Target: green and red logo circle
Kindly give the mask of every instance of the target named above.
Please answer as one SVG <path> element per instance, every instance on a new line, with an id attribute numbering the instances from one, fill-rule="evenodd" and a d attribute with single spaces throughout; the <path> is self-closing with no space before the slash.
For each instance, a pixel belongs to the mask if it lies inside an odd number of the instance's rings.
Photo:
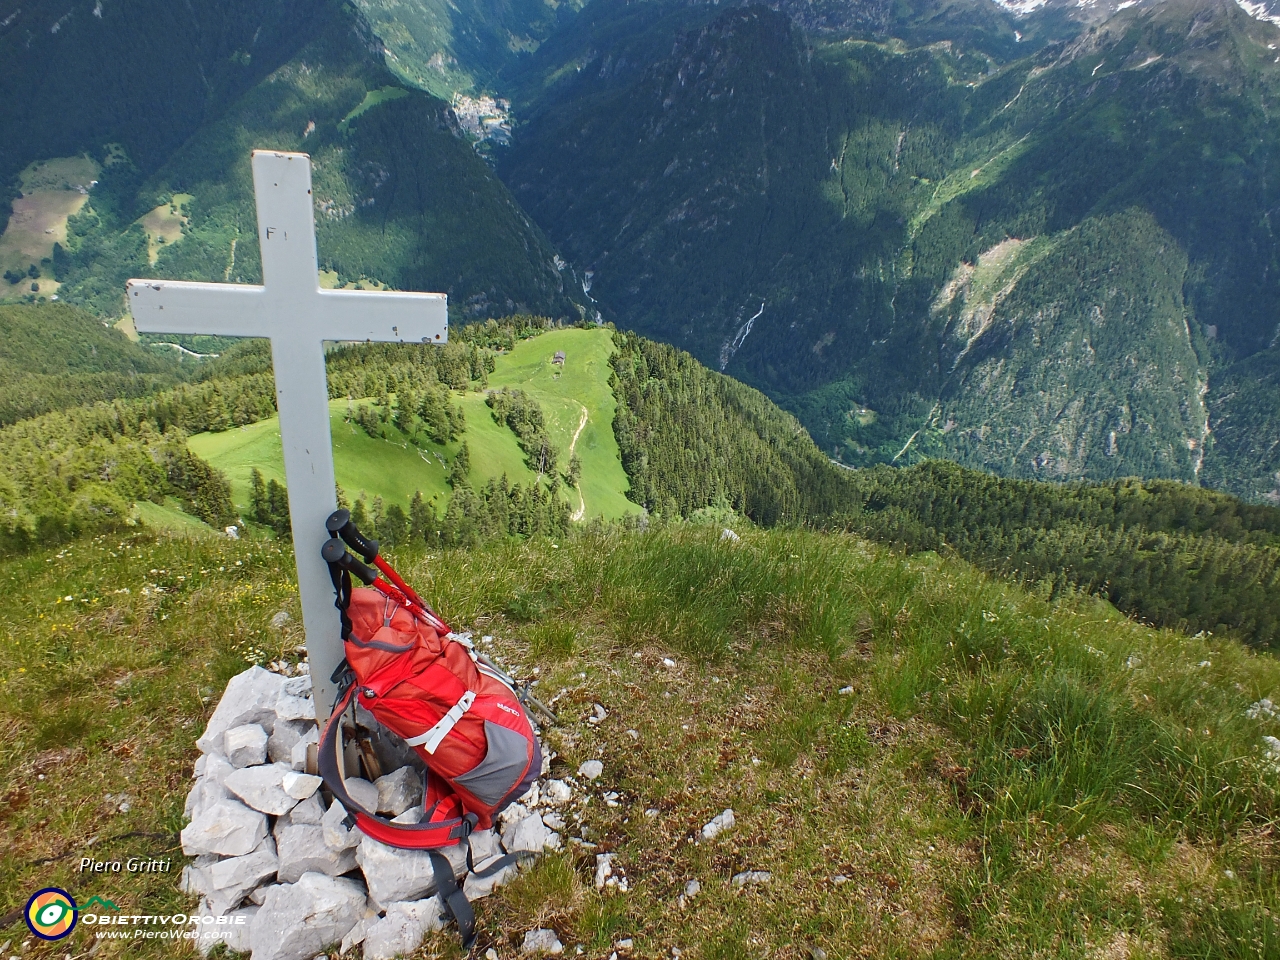
<path id="1" fill-rule="evenodd" d="M 37 891 L 28 901 L 24 916 L 29 929 L 39 938 L 51 941 L 59 940 L 68 936 L 76 925 L 78 918 L 78 908 L 76 902 L 69 893 L 59 888 L 50 887 Z"/>

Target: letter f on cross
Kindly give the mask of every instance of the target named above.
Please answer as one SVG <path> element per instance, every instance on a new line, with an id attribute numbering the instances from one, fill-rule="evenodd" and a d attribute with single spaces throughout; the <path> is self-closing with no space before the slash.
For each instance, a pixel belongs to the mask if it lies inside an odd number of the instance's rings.
<path id="1" fill-rule="evenodd" d="M 319 551 L 328 536 L 323 523 L 336 506 L 336 498 L 323 341 L 385 341 L 441 344 L 447 340 L 447 299 L 445 294 L 322 290 L 319 285 L 309 156 L 258 150 L 251 155 L 264 285 L 129 280 L 127 299 L 138 332 L 270 338 L 299 588 L 318 718 L 326 721 L 337 693 L 330 677 L 343 655 L 331 581 Z"/>

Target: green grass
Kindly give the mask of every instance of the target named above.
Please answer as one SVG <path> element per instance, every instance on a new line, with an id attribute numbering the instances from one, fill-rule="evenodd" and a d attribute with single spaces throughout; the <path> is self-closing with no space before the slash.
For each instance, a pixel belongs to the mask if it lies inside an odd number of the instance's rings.
<path id="1" fill-rule="evenodd" d="M 205 537 L 216 536 L 220 533 L 197 518 L 184 511 L 181 505 L 175 498 L 170 497 L 162 504 L 157 504 L 150 501 L 139 501 L 134 504 L 134 512 L 137 519 L 150 529 L 181 536 Z"/>
<path id="2" fill-rule="evenodd" d="M 561 452 L 561 469 L 567 469 L 569 449 L 585 408 L 588 418 L 574 449 L 582 461 L 582 518 L 616 519 L 640 509 L 625 498 L 628 483 L 612 428 L 615 402 L 608 380 L 612 338 L 609 330 L 556 330 L 518 343 L 509 354 L 500 354 L 488 388 L 517 387 L 534 396 L 543 406 L 549 434 Z M 466 431 L 461 439 L 446 445 L 426 444 L 422 454 L 404 437 L 400 443 L 370 438 L 359 426 L 346 422 L 347 400 L 333 400 L 330 405 L 336 480 L 351 499 L 361 492 L 406 507 L 417 490 L 442 513 L 451 492 L 445 481 L 447 471 L 435 455 L 451 461 L 463 441 L 467 442 L 471 458 L 470 481 L 477 488 L 505 473 L 511 482 L 527 486 L 536 479 L 510 429 L 495 422 L 482 392 L 454 393 L 466 416 Z M 251 471 L 257 467 L 266 479 L 284 480 L 278 417 L 238 428 L 193 436 L 188 442 L 192 451 L 229 476 L 236 506 L 244 511 L 249 505 Z M 563 371 L 549 361 L 558 349 L 567 352 Z M 575 492 L 564 492 L 575 511 L 581 505 Z"/>
<path id="3" fill-rule="evenodd" d="M 509 957 L 532 926 L 553 926 L 571 954 L 607 958 L 617 938 L 634 937 L 636 957 L 804 957 L 814 947 L 833 957 L 1235 957 L 1276 955 L 1276 772 L 1262 754 L 1262 736 L 1280 734 L 1280 721 L 1246 717 L 1249 704 L 1280 689 L 1280 664 L 1231 641 L 1153 630 L 1084 605 L 1054 606 L 932 554 L 908 559 L 849 536 L 743 529 L 740 543 L 720 541 L 717 529 L 680 526 L 632 535 L 600 528 L 557 542 L 513 542 L 431 556 L 403 549 L 392 559 L 451 622 L 493 635 L 497 653 L 522 678 L 539 668 L 539 694 L 553 701 L 561 723 L 547 731 L 555 776 L 572 775 L 584 759 L 601 758 L 605 771 L 588 806 L 572 808 L 566 833 L 613 851 L 631 886 L 626 895 L 593 890 L 594 851 L 571 844 L 477 907 L 481 947 Z M 0 610 L 0 761 L 0 910 L 16 908 L 39 886 L 62 885 L 82 900 L 100 894 L 135 912 L 179 912 L 191 906 L 177 891 L 176 833 L 199 732 L 224 683 L 247 664 L 291 656 L 300 640 L 289 550 L 271 541 L 192 540 L 136 531 L 0 563 L 0 577 L 22 601 Z M 91 837 L 98 856 L 175 855 L 172 875 L 79 875 L 74 868 Z M 738 827 L 712 842 L 689 839 L 725 806 L 734 808 Z M 450 931 L 431 937 L 421 956 L 461 957 Z M 743 869 L 771 871 L 771 884 L 737 891 L 728 881 Z M 703 890 L 685 909 L 677 899 L 692 878 Z M 283 608 L 296 618 L 279 632 L 269 622 Z M 140 943 L 129 956 L 160 956 L 165 948 Z M 587 724 L 597 702 L 610 714 L 602 724 Z M 64 951 L 88 945 L 79 932 Z"/>
<path id="4" fill-rule="evenodd" d="M 351 121 L 357 118 L 369 110 L 383 103 L 395 100 L 409 95 L 409 91 L 401 87 L 387 86 L 374 90 L 367 91 L 362 101 L 345 116 L 338 124 L 338 130 L 346 131 Z"/>
<path id="5" fill-rule="evenodd" d="M 364 490 L 370 501 L 379 495 L 389 505 L 394 502 L 406 508 L 415 491 L 420 490 L 425 498 L 442 504 L 447 501 L 446 470 L 431 452 L 452 455 L 448 448 L 429 444 L 430 451 L 421 453 L 405 440 L 403 445 L 369 437 L 360 427 L 346 421 L 347 400 L 330 401 L 330 425 L 333 442 L 336 480 L 350 498 L 355 498 Z M 247 426 L 216 433 L 203 433 L 190 438 L 189 445 L 193 452 L 227 474 L 232 486 L 233 501 L 240 510 L 247 510 L 250 500 L 250 480 L 252 469 L 257 468 L 267 480 L 285 481 L 278 417 L 273 417 Z"/>
<path id="6" fill-rule="evenodd" d="M 611 330 L 564 329 L 546 332 L 537 337 L 520 341 L 510 353 L 498 356 L 496 371 L 489 376 L 491 390 L 505 386 L 521 389 L 539 401 L 546 417 L 548 434 L 561 453 L 562 468 L 567 468 L 571 443 L 579 427 L 584 409 L 588 418 L 573 449 L 582 462 L 581 505 L 576 496 L 569 499 L 574 509 L 585 506 L 584 516 L 616 519 L 640 509 L 624 496 L 629 487 L 612 427 L 616 403 L 608 381 L 611 371 L 608 361 L 614 349 Z M 550 362 L 558 350 L 567 355 L 562 369 Z M 479 444 L 471 443 L 473 463 Z M 468 409 L 468 432 L 473 428 Z"/>

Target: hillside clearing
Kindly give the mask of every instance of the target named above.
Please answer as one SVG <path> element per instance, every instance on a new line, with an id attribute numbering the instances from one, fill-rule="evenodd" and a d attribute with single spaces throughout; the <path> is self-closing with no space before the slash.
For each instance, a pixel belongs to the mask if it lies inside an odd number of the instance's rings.
<path id="1" fill-rule="evenodd" d="M 578 495 L 568 494 L 578 520 L 596 516 L 610 521 L 640 510 L 624 496 L 629 486 L 612 428 L 616 403 L 608 382 L 613 341 L 609 330 L 557 329 L 517 343 L 512 351 L 497 354 L 487 389 L 519 388 L 535 398 L 542 406 L 551 440 L 563 453 L 561 469 L 567 469 L 570 449 L 583 463 Z M 470 455 L 469 479 L 476 490 L 505 474 L 511 483 L 526 486 L 537 480 L 509 427 L 495 422 L 483 392 L 453 392 L 451 401 L 461 406 L 467 422 L 461 439 L 444 445 L 424 442 L 420 451 L 400 431 L 392 431 L 399 441 L 371 438 L 350 419 L 350 411 L 370 399 L 329 402 L 337 482 L 350 499 L 362 493 L 407 507 L 416 490 L 442 514 L 451 492 L 446 482 L 447 468 L 465 441 Z M 272 417 L 246 426 L 190 437 L 190 449 L 230 478 L 234 503 L 241 511 L 248 510 L 252 469 L 258 468 L 266 479 L 284 480 L 278 417 Z M 555 352 L 563 350 L 567 356 L 563 367 L 550 363 Z"/>
<path id="2" fill-rule="evenodd" d="M 54 242 L 65 245 L 67 241 L 67 219 L 81 209 L 87 200 L 90 184 L 98 175 L 98 166 L 86 156 L 54 159 L 32 164 L 19 176 L 21 195 L 14 199 L 6 228 L 0 238 L 0 270 L 25 270 L 31 265 L 40 265 L 42 259 L 51 258 Z M 29 281 L 15 285 L 0 285 L 0 297 L 17 298 L 31 293 Z M 36 296 L 54 294 L 59 286 L 50 275 L 40 279 Z"/>
<path id="3" fill-rule="evenodd" d="M 415 491 L 420 491 L 427 500 L 447 501 L 446 468 L 430 453 L 437 452 L 451 460 L 452 453 L 444 446 L 430 445 L 434 450 L 421 453 L 406 441 L 402 445 L 370 437 L 360 428 L 346 419 L 348 404 L 346 400 L 330 401 L 330 428 L 333 441 L 336 480 L 350 498 L 356 498 L 363 490 L 370 500 L 380 496 L 387 504 L 397 503 L 406 508 Z M 232 499 L 239 510 L 248 511 L 250 502 L 250 480 L 253 469 L 258 469 L 267 480 L 285 481 L 278 417 L 272 417 L 253 424 L 216 433 L 204 433 L 189 438 L 188 445 L 193 452 L 227 474 L 232 486 Z"/>
<path id="4" fill-rule="evenodd" d="M 195 199 L 191 194 L 174 194 L 170 202 L 158 206 L 137 220 L 147 234 L 148 246 L 148 259 L 152 267 L 156 264 L 160 251 L 164 246 L 174 244 L 182 239 L 184 226 L 188 219 L 184 213 L 184 205 Z"/>
<path id="5" fill-rule="evenodd" d="M 399 550 L 393 560 L 452 623 L 491 635 L 505 663 L 553 702 L 562 722 L 547 732 L 555 776 L 572 776 L 584 759 L 601 758 L 605 772 L 567 833 L 583 839 L 478 906 L 484 948 L 509 957 L 527 928 L 550 925 L 573 952 L 604 960 L 618 938 L 634 937 L 636 956 L 805 958 L 814 946 L 834 957 L 1088 956 L 1221 957 L 1270 955 L 1276 945 L 1273 820 L 1277 775 L 1260 747 L 1280 721 L 1249 705 L 1278 689 L 1280 666 L 1230 641 L 1180 637 L 1080 609 L 1054 607 L 986 579 L 965 565 L 926 556 L 908 560 L 850 537 L 746 530 L 735 544 L 707 528 L 676 527 L 644 534 L 601 533 L 430 555 Z M 176 539 L 140 534 L 88 540 L 0 565 L 0 576 L 21 587 L 28 602 L 0 614 L 5 644 L 0 830 L 4 909 L 20 906 L 28 891 L 58 883 L 83 900 L 98 894 L 139 912 L 182 912 L 174 844 L 199 732 L 226 679 L 251 663 L 295 657 L 300 638 L 289 551 L 277 543 Z M 173 874 L 84 876 L 74 870 L 91 837 L 96 857 L 175 856 Z M 631 892 L 597 893 L 592 886 L 596 850 L 614 852 Z M 735 810 L 736 828 L 710 842 L 695 836 L 723 808 Z M 461 956 L 449 932 L 428 941 L 423 956 Z M 768 882 L 736 888 L 730 878 L 747 870 L 768 871 Z M 140 943 L 128 956 L 169 955 L 153 943 Z M 294 617 L 277 630 L 269 623 L 282 608 Z M 682 905 L 679 896 L 694 879 L 702 889 Z"/>

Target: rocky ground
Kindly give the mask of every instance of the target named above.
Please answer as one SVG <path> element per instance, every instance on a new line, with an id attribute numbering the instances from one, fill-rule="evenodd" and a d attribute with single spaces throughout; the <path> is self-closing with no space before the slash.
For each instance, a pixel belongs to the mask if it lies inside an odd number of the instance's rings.
<path id="1" fill-rule="evenodd" d="M 197 743 L 201 752 L 184 809 L 189 822 L 181 832 L 182 852 L 193 859 L 180 875 L 182 892 L 199 895 L 202 929 L 214 932 L 198 941 L 206 956 L 221 942 L 233 951 L 251 952 L 253 960 L 306 960 L 336 943 L 343 955 L 358 947 L 365 960 L 385 960 L 416 951 L 427 932 L 442 929 L 449 916 L 439 897 L 429 853 L 386 846 L 347 824 L 348 811 L 324 789 L 322 778 L 312 773 L 319 734 L 306 662 L 294 666 L 272 663 L 277 672 L 254 666 L 232 679 Z M 586 788 L 604 772 L 601 760 L 583 761 L 575 778 L 547 779 L 553 752 L 543 746 L 542 776 L 524 796 L 501 812 L 495 828 L 474 832 L 467 845 L 443 848 L 469 901 L 484 899 L 544 851 L 563 851 L 565 833 L 591 795 Z M 350 795 L 365 808 L 404 824 L 420 822 L 423 816 L 423 765 L 406 763 L 373 781 L 350 776 L 344 783 Z M 597 854 L 596 888 L 627 890 L 627 880 L 611 853 Z M 526 954 L 559 953 L 564 949 L 553 929 L 538 928 L 526 932 L 520 949 Z M 734 821 L 731 810 L 706 827 L 709 837 Z M 496 868 L 505 855 L 524 853 L 527 859 Z M 356 719 L 377 735 L 376 723 L 367 714 Z M 617 807 L 617 794 L 604 793 L 604 803 Z M 601 706 L 591 719 L 598 723 L 607 714 Z M 412 753 L 402 749 L 396 759 L 411 760 Z M 579 846 L 595 846 L 575 837 Z"/>

